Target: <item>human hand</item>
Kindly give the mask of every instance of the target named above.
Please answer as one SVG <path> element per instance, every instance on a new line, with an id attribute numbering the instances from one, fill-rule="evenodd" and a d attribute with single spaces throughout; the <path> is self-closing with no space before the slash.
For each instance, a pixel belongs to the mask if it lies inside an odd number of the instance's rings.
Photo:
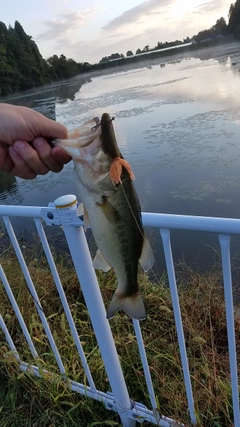
<path id="1" fill-rule="evenodd" d="M 33 179 L 39 174 L 43 175 L 50 171 L 58 172 L 62 170 L 64 164 L 68 163 L 72 159 L 59 147 L 51 147 L 46 140 L 51 137 L 64 139 L 68 137 L 67 129 L 61 124 L 47 118 L 41 114 L 29 108 L 5 104 L 0 104 L 0 169 L 19 177 L 27 179 Z"/>

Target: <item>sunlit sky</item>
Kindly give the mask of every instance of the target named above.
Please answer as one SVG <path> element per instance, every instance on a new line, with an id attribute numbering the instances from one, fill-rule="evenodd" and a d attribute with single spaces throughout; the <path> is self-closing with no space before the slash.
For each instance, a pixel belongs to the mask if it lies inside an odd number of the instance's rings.
<path id="1" fill-rule="evenodd" d="M 126 54 L 127 50 L 132 50 L 134 54 L 138 48 L 143 49 L 147 44 L 152 48 L 159 42 L 172 41 L 193 36 L 202 30 L 210 28 L 222 15 L 228 23 L 228 11 L 232 0 L 121 0 L 117 1 L 107 0 L 1 0 L 0 15 L 0 20 L 7 25 L 14 25 L 15 20 L 19 21 L 27 34 L 31 36 L 38 46 L 42 56 L 46 59 L 54 54 L 63 54 L 68 58 L 72 58 L 78 62 L 85 62 L 96 63 L 103 57 L 116 52 Z"/>

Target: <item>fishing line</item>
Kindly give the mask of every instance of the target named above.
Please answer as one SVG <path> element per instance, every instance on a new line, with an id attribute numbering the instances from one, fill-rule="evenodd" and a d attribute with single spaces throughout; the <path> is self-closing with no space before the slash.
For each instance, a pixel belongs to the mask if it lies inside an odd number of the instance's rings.
<path id="1" fill-rule="evenodd" d="M 144 240 L 146 240 L 146 238 L 140 227 L 135 215 L 132 208 L 127 196 L 122 182 L 120 184 L 122 188 L 124 195 L 130 210 L 136 224 Z"/>
<path id="2" fill-rule="evenodd" d="M 27 282 L 26 285 L 26 287 L 28 291 L 32 298 L 35 305 L 36 307 L 37 305 L 39 309 L 40 309 L 44 314 L 43 309 L 37 300 L 36 300 L 28 286 Z"/>
<path id="3" fill-rule="evenodd" d="M 131 213 L 136 224 L 138 229 L 139 229 L 140 233 L 142 236 L 144 241 L 147 242 L 148 240 L 144 233 L 142 231 L 137 220 L 130 203 L 127 196 L 122 182 L 120 184 L 125 198 L 129 207 Z M 155 278 L 158 279 L 160 277 L 160 273 L 157 265 L 155 260 L 155 265 L 156 273 L 154 273 Z"/>

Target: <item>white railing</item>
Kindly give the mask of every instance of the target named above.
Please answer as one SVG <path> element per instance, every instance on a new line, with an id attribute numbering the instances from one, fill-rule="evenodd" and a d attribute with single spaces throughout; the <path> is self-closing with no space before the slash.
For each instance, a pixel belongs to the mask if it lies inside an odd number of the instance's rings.
<path id="1" fill-rule="evenodd" d="M 137 402 L 133 402 L 130 398 L 118 356 L 102 299 L 83 228 L 83 222 L 76 214 L 77 205 L 75 196 L 70 195 L 59 199 L 47 207 L 0 206 L 0 213 L 2 217 L 19 262 L 26 282 L 33 299 L 60 372 L 62 378 L 70 384 L 72 390 L 102 402 L 107 408 L 119 412 L 123 427 L 134 427 L 137 421 L 141 422 L 146 421 L 165 427 L 177 425 L 173 419 L 158 414 L 156 400 L 140 326 L 136 319 L 133 323 L 151 405 L 151 409 Z M 238 379 L 234 322 L 234 314 L 230 257 L 230 235 L 240 234 L 240 220 L 234 219 L 199 217 L 163 214 L 143 213 L 143 220 L 144 226 L 155 227 L 159 228 L 163 244 L 177 332 L 190 418 L 192 423 L 196 425 L 196 418 L 194 410 L 194 402 L 183 329 L 170 240 L 170 230 L 175 229 L 214 232 L 219 235 L 222 262 L 226 309 L 229 353 L 233 408 L 234 422 L 235 427 L 240 427 Z M 49 325 L 18 241 L 9 217 L 13 216 L 33 218 L 61 300 L 78 353 L 88 381 L 88 386 L 67 378 L 63 362 Z M 43 219 L 48 226 L 61 225 L 64 231 L 94 330 L 111 388 L 110 392 L 106 393 L 96 389 L 92 376 L 61 282 L 42 224 Z M 0 265 L 0 278 L 14 310 L 33 357 L 37 360 L 38 354 L 20 310 L 2 267 Z M 32 373 L 37 376 L 51 373 L 44 370 L 40 370 L 37 366 L 22 360 L 4 320 L 0 310 L 0 325 L 10 348 L 18 362 L 21 369 Z"/>

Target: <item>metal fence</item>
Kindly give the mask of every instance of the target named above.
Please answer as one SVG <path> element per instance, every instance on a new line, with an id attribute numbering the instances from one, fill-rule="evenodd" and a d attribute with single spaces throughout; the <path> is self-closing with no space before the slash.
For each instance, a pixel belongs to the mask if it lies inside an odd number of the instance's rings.
<path id="1" fill-rule="evenodd" d="M 147 391 L 152 408 L 131 400 L 126 384 L 106 313 L 85 235 L 82 220 L 76 215 L 77 205 L 75 196 L 67 195 L 44 207 L 0 206 L 0 212 L 23 273 L 27 285 L 32 297 L 63 381 L 67 381 L 73 391 L 101 402 L 109 409 L 119 413 L 123 427 L 134 427 L 137 422 L 147 421 L 160 426 L 165 427 L 176 425 L 174 420 L 156 412 L 157 404 L 139 321 L 133 320 L 134 328 L 146 382 Z M 144 226 L 159 228 L 161 234 L 173 307 L 186 392 L 190 419 L 192 423 L 196 424 L 193 395 L 179 302 L 170 238 L 170 230 L 188 230 L 209 232 L 218 234 L 222 260 L 222 266 L 225 297 L 232 396 L 234 423 L 235 427 L 240 427 L 238 380 L 235 335 L 233 298 L 230 253 L 230 235 L 240 235 L 240 220 L 232 219 L 146 213 L 142 213 Z M 61 355 L 56 343 L 27 265 L 10 219 L 12 217 L 34 218 L 38 234 L 53 276 L 60 299 L 89 385 L 77 382 L 67 377 Z M 111 388 L 110 392 L 104 392 L 96 388 L 81 341 L 78 334 L 49 245 L 43 226 L 43 220 L 49 226 L 62 226 L 79 280 L 85 301 Z M 1 265 L 0 268 L 0 277 L 34 359 L 37 360 L 38 354 L 23 316 Z M 51 373 L 40 369 L 35 365 L 23 360 L 16 347 L 14 341 L 2 315 L 0 305 L 0 324 L 10 349 L 19 364 L 20 369 L 30 372 L 37 376 L 51 375 Z"/>

